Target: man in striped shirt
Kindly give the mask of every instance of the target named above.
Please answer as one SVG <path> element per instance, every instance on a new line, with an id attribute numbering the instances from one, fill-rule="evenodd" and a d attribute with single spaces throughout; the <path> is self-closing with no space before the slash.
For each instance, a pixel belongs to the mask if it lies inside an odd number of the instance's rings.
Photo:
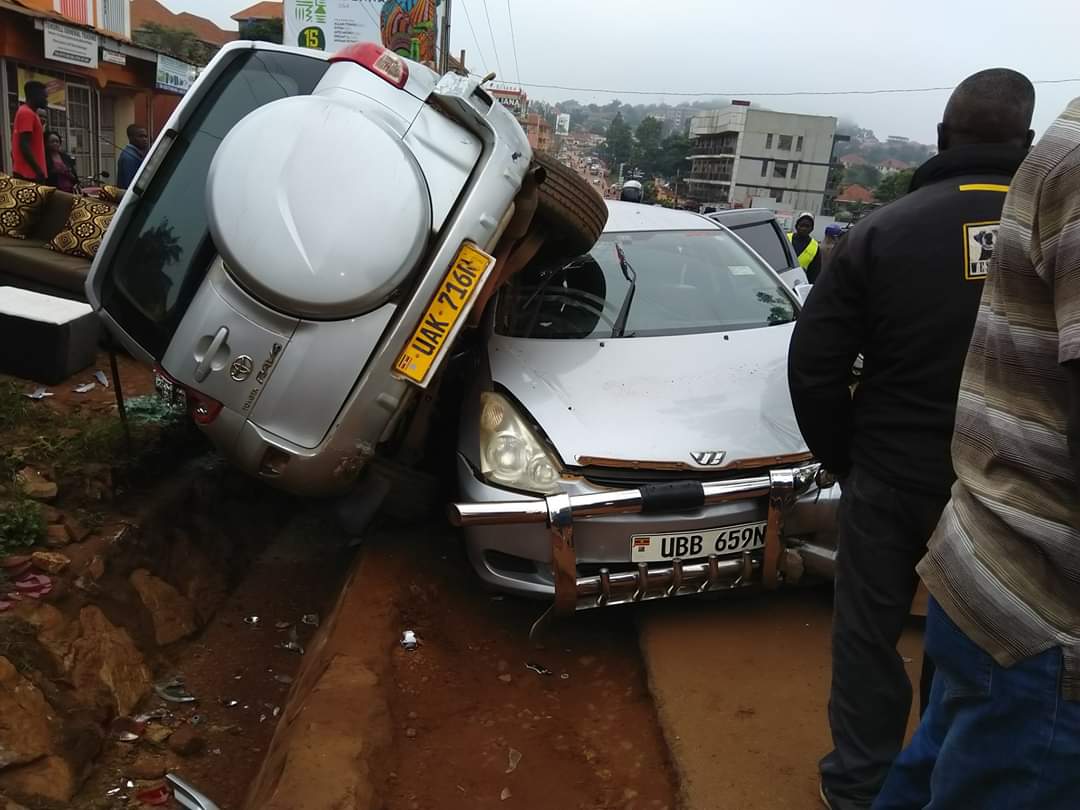
<path id="1" fill-rule="evenodd" d="M 913 740 L 894 765 L 874 808 L 1037 808 L 1049 810 L 1080 807 L 1080 99 L 1073 101 L 1020 167 L 1009 192 L 960 389 L 952 458 L 958 480 L 919 571 L 931 594 L 925 645 L 937 668 L 927 712 Z"/>

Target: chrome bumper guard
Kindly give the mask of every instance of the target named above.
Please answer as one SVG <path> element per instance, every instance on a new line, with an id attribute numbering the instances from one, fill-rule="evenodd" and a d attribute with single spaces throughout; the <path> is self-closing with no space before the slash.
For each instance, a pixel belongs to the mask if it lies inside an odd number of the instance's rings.
<path id="1" fill-rule="evenodd" d="M 803 572 L 803 559 L 796 549 L 786 547 L 783 540 L 784 517 L 791 506 L 817 479 L 822 467 L 816 462 L 789 467 L 770 470 L 768 474 L 691 486 L 692 493 L 681 492 L 683 502 L 663 485 L 613 491 L 592 495 L 556 494 L 541 500 L 451 504 L 450 521 L 458 527 L 546 523 L 551 535 L 555 598 L 552 613 L 562 617 L 582 610 L 759 585 L 771 590 L 784 583 L 798 581 Z M 613 573 L 602 568 L 598 576 L 578 577 L 573 519 L 616 514 L 656 512 L 660 502 L 665 510 L 692 508 L 758 497 L 769 498 L 764 552 L 759 557 L 747 551 L 737 558 L 721 558 L 715 555 L 702 562 L 686 563 L 678 559 L 655 568 L 640 562 L 635 571 Z"/>

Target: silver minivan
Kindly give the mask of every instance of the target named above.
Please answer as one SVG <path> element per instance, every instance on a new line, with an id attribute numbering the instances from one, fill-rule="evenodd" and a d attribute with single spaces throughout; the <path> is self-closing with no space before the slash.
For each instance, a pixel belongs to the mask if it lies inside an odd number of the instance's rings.
<path id="1" fill-rule="evenodd" d="M 209 65 L 164 128 L 120 207 L 86 282 L 89 299 L 124 346 L 184 394 L 195 421 L 232 463 L 292 493 L 328 495 L 344 492 L 429 386 L 493 271 L 495 248 L 511 220 L 533 159 L 527 138 L 515 119 L 472 78 L 437 73 L 373 44 L 354 45 L 335 56 L 263 43 L 243 42 L 226 45 Z"/>

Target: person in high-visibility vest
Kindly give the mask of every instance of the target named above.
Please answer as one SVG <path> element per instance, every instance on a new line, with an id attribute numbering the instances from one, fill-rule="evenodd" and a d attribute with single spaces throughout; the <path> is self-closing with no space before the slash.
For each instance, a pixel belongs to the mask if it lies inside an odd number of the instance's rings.
<path id="1" fill-rule="evenodd" d="M 804 212 L 796 219 L 794 232 L 789 232 L 788 237 L 795 251 L 800 265 L 806 273 L 809 283 L 814 284 L 821 268 L 821 247 L 818 241 L 811 236 L 815 223 L 814 216 L 808 212 Z"/>

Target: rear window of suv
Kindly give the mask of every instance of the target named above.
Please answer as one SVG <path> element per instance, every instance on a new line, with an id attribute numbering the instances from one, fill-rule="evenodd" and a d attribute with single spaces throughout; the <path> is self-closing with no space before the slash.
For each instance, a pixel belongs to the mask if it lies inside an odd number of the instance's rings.
<path id="1" fill-rule="evenodd" d="M 312 93 L 329 65 L 325 60 L 296 54 L 254 49 L 240 54 L 228 64 L 180 131 L 122 233 L 111 237 L 119 240 L 108 262 L 111 271 L 106 276 L 102 293 L 104 309 L 147 351 L 159 360 L 215 256 L 205 209 L 205 184 L 211 162 L 227 132 L 248 113 L 277 99 Z"/>

